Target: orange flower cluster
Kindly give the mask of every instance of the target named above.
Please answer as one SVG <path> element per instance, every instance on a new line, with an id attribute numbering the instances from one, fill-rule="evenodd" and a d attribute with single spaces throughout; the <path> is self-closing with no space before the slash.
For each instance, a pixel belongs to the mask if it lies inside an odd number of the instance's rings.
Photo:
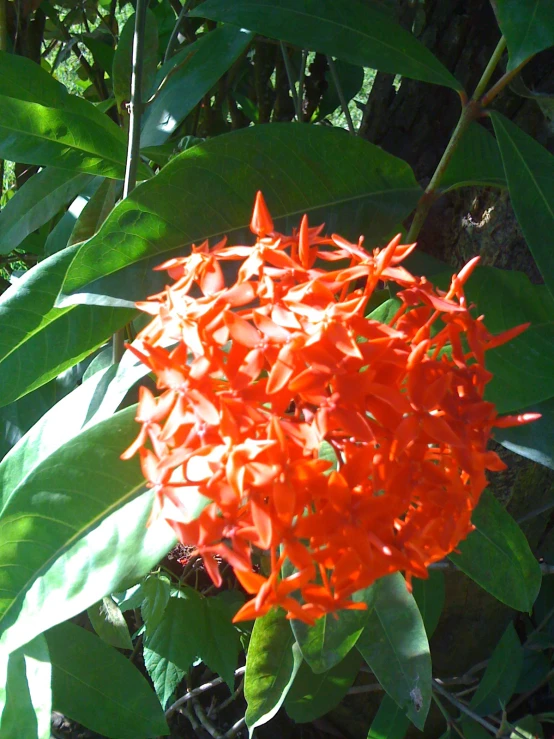
<path id="1" fill-rule="evenodd" d="M 155 516 L 165 517 L 182 543 L 196 546 L 214 583 L 222 583 L 217 560 L 229 561 L 246 592 L 255 595 L 237 614 L 234 621 L 255 618 L 278 604 L 293 618 L 312 623 L 327 612 L 364 606 L 351 600 L 352 593 L 395 571 L 426 578 L 428 565 L 444 557 L 472 530 L 471 515 L 487 482 L 485 471 L 505 468 L 496 454 L 486 449 L 492 427 L 533 421 L 534 415 L 498 418 L 493 404 L 483 400 L 484 387 L 491 377 L 484 367 L 484 353 L 522 332 L 525 325 L 493 337 L 466 303 L 462 287 L 478 261 L 474 258 L 453 280 L 447 293 L 437 290 L 425 278 L 412 276 L 400 263 L 415 248 L 395 238 L 383 249 L 369 252 L 337 235 L 325 238 L 321 227 L 309 228 L 306 215 L 292 237 L 277 233 L 260 192 L 250 226 L 257 239 L 253 246 L 199 245 L 187 257 L 171 259 L 157 269 L 166 270 L 176 282 L 138 307 L 155 317 L 130 348 L 158 377 L 159 397 L 142 387 L 137 417 L 143 429 L 123 458 L 140 452 L 145 477 L 156 492 Z M 385 324 L 366 315 L 367 305 L 376 287 L 384 282 L 400 286 L 399 307 Z M 205 496 L 209 503 L 194 521 L 187 513 L 191 492 Z M 267 553 L 265 575 L 253 566 L 252 555 L 257 549 Z M 336 464 L 321 456 L 322 446 L 336 458 Z"/>

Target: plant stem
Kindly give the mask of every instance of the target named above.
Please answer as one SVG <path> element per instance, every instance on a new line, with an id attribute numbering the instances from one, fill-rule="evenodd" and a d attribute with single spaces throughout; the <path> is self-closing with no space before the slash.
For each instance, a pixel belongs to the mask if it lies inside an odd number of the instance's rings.
<path id="1" fill-rule="evenodd" d="M 140 159 L 139 151 L 140 141 L 140 125 L 142 109 L 142 102 L 141 98 L 146 14 L 149 0 L 137 0 L 136 5 L 132 58 L 131 91 L 131 99 L 129 105 L 130 120 L 129 125 L 128 143 L 125 175 L 123 191 L 123 200 L 127 197 L 136 185 L 138 166 Z M 124 333 L 122 329 L 113 336 L 113 362 L 118 363 L 123 355 L 124 347 Z"/>
<path id="2" fill-rule="evenodd" d="M 492 101 L 519 73 L 524 66 L 529 62 L 532 56 L 524 61 L 514 69 L 505 73 L 481 99 L 481 105 L 483 108 L 489 105 Z"/>
<path id="3" fill-rule="evenodd" d="M 301 123 L 301 118 L 299 114 L 298 105 L 298 99 L 292 66 L 287 49 L 283 42 L 280 42 L 281 49 L 290 90 L 296 113 L 297 120 Z"/>
<path id="4" fill-rule="evenodd" d="M 190 0 L 185 0 L 185 1 L 180 11 L 169 40 L 164 57 L 164 64 L 173 55 L 173 51 L 176 45 L 178 38 L 180 28 L 190 6 Z"/>
<path id="5" fill-rule="evenodd" d="M 488 730 L 496 737 L 497 732 L 496 727 L 485 719 L 480 716 L 463 703 L 455 698 L 451 693 L 444 689 L 433 679 L 433 690 L 434 690 L 442 695 L 460 711 L 468 716 Z"/>
<path id="6" fill-rule="evenodd" d="M 190 690 L 176 701 L 166 710 L 165 714 L 166 718 L 169 718 L 173 712 L 192 699 L 208 690 L 213 688 L 223 683 L 223 678 L 218 677 L 213 680 L 198 687 Z M 245 673 L 247 667 L 243 666 L 238 668 L 234 673 L 236 677 Z"/>
<path id="7" fill-rule="evenodd" d="M 340 102 L 342 111 L 345 116 L 350 134 L 356 135 L 356 133 L 348 105 L 337 72 L 335 62 L 332 57 L 328 55 L 327 60 L 331 74 Z"/>
<path id="8" fill-rule="evenodd" d="M 472 97 L 472 99 L 477 100 L 482 96 L 506 48 L 506 41 L 504 36 L 502 36 L 499 41 L 480 80 L 479 81 Z"/>

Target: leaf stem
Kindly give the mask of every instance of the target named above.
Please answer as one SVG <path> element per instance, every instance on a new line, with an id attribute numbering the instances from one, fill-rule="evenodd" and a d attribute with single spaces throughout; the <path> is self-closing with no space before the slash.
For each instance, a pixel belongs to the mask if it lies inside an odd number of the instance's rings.
<path id="1" fill-rule="evenodd" d="M 506 40 L 504 36 L 502 36 L 499 41 L 490 59 L 488 64 L 479 81 L 475 89 L 472 99 L 477 100 L 482 96 L 504 52 L 506 48 Z"/>
<path id="2" fill-rule="evenodd" d="M 123 200 L 127 197 L 136 185 L 138 167 L 140 159 L 139 151 L 140 143 L 140 127 L 142 108 L 142 84 L 145 28 L 146 22 L 146 13 L 149 0 L 137 0 L 136 5 L 132 58 L 131 89 L 131 99 L 129 105 L 130 116 L 125 176 L 123 190 Z M 117 364 L 123 355 L 124 347 L 124 331 L 120 330 L 113 336 L 113 362 Z"/>
<path id="3" fill-rule="evenodd" d="M 356 135 L 356 131 L 354 127 L 348 104 L 345 97 L 336 68 L 335 62 L 332 57 L 328 55 L 327 60 L 331 74 L 340 102 L 343 113 L 345 116 L 350 134 Z"/>
<path id="4" fill-rule="evenodd" d="M 519 73 L 524 66 L 529 62 L 532 56 L 524 61 L 514 69 L 505 73 L 481 99 L 481 105 L 483 108 L 489 105 L 492 101 Z"/>

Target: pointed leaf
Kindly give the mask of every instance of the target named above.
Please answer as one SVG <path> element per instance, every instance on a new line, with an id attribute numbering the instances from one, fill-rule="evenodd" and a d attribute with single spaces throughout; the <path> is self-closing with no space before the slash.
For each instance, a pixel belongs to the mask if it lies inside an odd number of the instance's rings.
<path id="1" fill-rule="evenodd" d="M 105 179 L 84 207 L 75 223 L 68 242 L 69 245 L 82 242 L 93 236 L 98 230 L 109 214 L 114 207 L 118 196 L 120 192 L 120 183 L 114 180 Z"/>
<path id="2" fill-rule="evenodd" d="M 474 122 L 469 127 L 462 137 L 440 181 L 440 189 L 445 192 L 455 188 L 476 185 L 480 185 L 496 187 L 506 187 L 507 183 L 499 148 L 494 136 L 479 124 Z"/>
<path id="3" fill-rule="evenodd" d="M 476 528 L 458 547 L 459 554 L 449 554 L 449 559 L 479 585 L 508 606 L 521 611 L 530 612 L 541 586 L 541 570 L 521 529 L 489 490 L 485 490 L 472 517 L 472 522 Z"/>
<path id="4" fill-rule="evenodd" d="M 53 217 L 86 186 L 88 182 L 92 179 L 90 175 L 78 173 L 53 167 L 47 167 L 31 177 L 15 194 L 0 211 L 0 254 L 7 254 L 20 245 L 27 236 L 46 223 Z"/>
<path id="5" fill-rule="evenodd" d="M 552 295 L 554 295 L 554 253 L 549 242 L 549 235 L 554 231 L 554 156 L 517 126 L 499 113 L 492 111 L 491 116 L 502 157 L 512 204 L 516 215 L 530 250 Z M 550 12 L 554 14 L 554 5 L 549 3 L 551 8 Z M 554 33 L 554 22 L 550 25 Z"/>
<path id="6" fill-rule="evenodd" d="M 144 647 L 143 652 L 144 664 L 152 681 L 157 695 L 164 710 L 165 710 L 170 699 L 171 699 L 186 673 L 172 662 L 151 649 Z M 183 639 L 183 634 L 180 634 L 180 639 Z"/>
<path id="7" fill-rule="evenodd" d="M 531 55 L 554 45 L 554 7 L 550 0 L 494 0 L 493 5 L 501 31 L 506 39 L 509 52 L 509 59 L 508 70 L 512 70 Z"/>
<path id="8" fill-rule="evenodd" d="M 315 674 L 304 660 L 285 699 L 284 705 L 288 715 L 297 723 L 311 722 L 324 715 L 337 706 L 351 687 L 358 673 L 362 662 L 360 654 L 355 650 L 351 650 L 344 659 L 327 672 Z"/>
<path id="9" fill-rule="evenodd" d="M 293 637 L 289 622 L 281 610 L 273 609 L 266 616 L 256 619 L 250 640 L 247 654 L 244 693 L 247 702 L 246 721 L 251 739 L 255 728 L 268 722 L 276 715 L 282 705 L 302 664 L 302 657 Z"/>
<path id="10" fill-rule="evenodd" d="M 412 580 L 413 594 L 422 618 L 428 638 L 430 638 L 438 625 L 444 604 L 445 596 L 444 574 L 439 570 L 429 570 L 429 578 L 426 580 L 415 578 Z"/>
<path id="11" fill-rule="evenodd" d="M 510 623 L 497 645 L 487 666 L 486 670 L 470 703 L 471 709 L 477 713 L 484 716 L 502 711 L 514 692 L 520 673 L 523 662 L 523 650 L 513 624 Z"/>
<path id="12" fill-rule="evenodd" d="M 54 308 L 54 302 L 69 264 L 78 247 L 71 247 L 46 259 L 27 272 L 0 297 L 0 371 L 11 380 L 0 385 L 0 406 L 5 405 L 44 384 L 97 349 L 118 329 L 124 325 L 135 315 L 135 311 L 85 306 L 74 308 Z"/>
<path id="13" fill-rule="evenodd" d="M 158 91 L 154 100 L 146 109 L 143 119 L 141 138 L 141 148 L 162 145 L 188 115 L 246 49 L 254 36 L 245 29 L 236 28 L 232 26 L 222 26 L 202 36 L 195 42 L 187 46 L 163 65 L 157 75 L 153 89 Z"/>
<path id="14" fill-rule="evenodd" d="M 329 210 L 355 205 L 357 213 L 349 213 L 353 230 L 359 217 L 374 219 L 376 233 L 387 233 L 391 227 L 409 213 L 419 198 L 420 190 L 408 165 L 369 143 L 338 130 L 318 127 L 273 124 L 243 130 L 220 136 L 193 147 L 171 161 L 152 181 L 136 188 L 129 197 L 117 205 L 97 235 L 83 245 L 69 268 L 63 288 L 64 296 L 77 292 L 93 281 L 151 257 L 158 263 L 162 261 L 162 255 L 176 249 L 185 250 L 187 244 L 227 234 L 231 229 L 248 227 L 256 190 L 262 187 L 273 218 L 293 216 L 295 222 L 304 211 L 315 219 L 329 217 Z M 176 192 L 188 208 L 176 209 L 174 197 Z M 210 192 L 210 206 L 206 207 L 206 192 Z M 336 226 L 327 219 L 329 229 Z"/>
<path id="15" fill-rule="evenodd" d="M 133 649 L 133 645 L 127 624 L 123 615 L 119 608 L 111 596 L 105 596 L 102 600 L 87 609 L 90 622 L 98 636 L 107 644 L 119 649 Z"/>
<path id="16" fill-rule="evenodd" d="M 114 739 L 147 739 L 155 735 L 169 733 L 163 712 L 155 694 L 137 668 L 126 658 L 93 634 L 71 623 L 67 622 L 53 628 L 46 634 L 52 665 L 53 708 L 92 730 Z"/>
<path id="17" fill-rule="evenodd" d="M 428 49 L 389 16 L 372 6 L 353 0 L 343 0 L 339 3 L 328 0 L 251 0 L 235 0 L 231 4 L 221 0 L 209 0 L 192 11 L 190 15 L 231 23 L 303 48 L 334 56 L 350 63 L 449 87 L 460 91 L 461 85 Z"/>
<path id="18" fill-rule="evenodd" d="M 431 658 L 425 628 L 415 600 L 408 590 L 404 578 L 397 573 L 380 579 L 376 584 L 375 602 L 367 624 L 356 644 L 357 648 L 390 697 L 394 699 L 417 728 L 423 729 L 430 705 L 432 690 Z"/>
<path id="19" fill-rule="evenodd" d="M 142 591 L 143 599 L 141 605 L 141 613 L 146 629 L 146 633 L 152 633 L 156 628 L 163 616 L 170 597 L 170 582 L 168 578 L 164 576 L 153 575 L 147 578 L 142 586 Z"/>
<path id="20" fill-rule="evenodd" d="M 410 723 L 404 712 L 395 701 L 385 694 L 381 702 L 378 710 L 373 720 L 368 734 L 367 739 L 404 739 Z"/>
<path id="21" fill-rule="evenodd" d="M 174 665 L 176 669 L 184 674 L 190 667 L 198 655 L 194 637 L 189 630 L 189 618 L 194 609 L 198 609 L 198 620 L 202 617 L 202 607 L 200 599 L 190 599 L 188 603 L 184 598 L 170 597 L 162 618 L 154 629 L 151 634 L 146 634 L 144 644 L 149 653 L 148 658 L 150 664 L 154 664 L 156 654 L 159 660 L 165 660 L 168 665 Z M 164 674 L 160 677 L 165 679 Z"/>
<path id="22" fill-rule="evenodd" d="M 511 451 L 554 470 L 554 397 L 519 412 L 529 412 L 540 413 L 541 417 L 538 421 L 518 427 L 494 429 L 494 436 L 495 440 Z"/>

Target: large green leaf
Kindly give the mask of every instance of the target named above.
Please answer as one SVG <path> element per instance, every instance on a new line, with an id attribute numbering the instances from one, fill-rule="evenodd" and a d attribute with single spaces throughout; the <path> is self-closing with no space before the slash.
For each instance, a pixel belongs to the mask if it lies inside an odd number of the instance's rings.
<path id="1" fill-rule="evenodd" d="M 134 311 L 102 307 L 80 306 L 72 308 L 54 308 L 54 302 L 62 283 L 66 270 L 78 248 L 74 246 L 53 255 L 30 270 L 0 297 L 0 371 L 6 379 L 0 386 L 0 406 L 5 405 L 44 384 L 66 369 L 90 354 L 133 317 Z"/>
<path id="2" fill-rule="evenodd" d="M 1 716 L 0 739 L 17 739 L 21 737 L 28 739 L 50 739 L 51 705 L 52 700 L 51 689 L 51 667 L 47 645 L 44 636 L 39 636 L 9 656 L 6 686 L 6 703 Z"/>
<path id="3" fill-rule="evenodd" d="M 158 672 L 156 676 L 159 686 L 156 690 L 159 696 L 161 691 L 165 702 L 169 698 L 174 688 L 166 687 L 167 680 L 171 685 L 179 672 L 182 676 L 190 667 L 198 656 L 195 642 L 189 630 L 188 617 L 194 607 L 196 600 L 187 602 L 186 599 L 171 597 L 165 609 L 162 618 L 145 638 L 145 655 L 148 659 L 147 667 Z"/>
<path id="4" fill-rule="evenodd" d="M 48 221 L 54 216 L 85 187 L 91 178 L 90 175 L 72 172 L 54 167 L 47 167 L 29 179 L 16 193 L 0 211 L 0 254 L 7 254 L 20 245 L 26 237 Z"/>
<path id="5" fill-rule="evenodd" d="M 145 646 L 143 649 L 143 655 L 145 667 L 152 681 L 154 688 L 162 706 L 165 709 L 169 701 L 186 673 L 171 661 Z M 183 640 L 183 634 L 180 632 L 178 638 Z"/>
<path id="6" fill-rule="evenodd" d="M 523 410 L 523 412 L 541 413 L 541 417 L 538 421 L 518 427 L 494 429 L 494 439 L 511 451 L 554 470 L 554 397 L 550 399 Z"/>
<path id="7" fill-rule="evenodd" d="M 75 720 L 92 730 L 114 739 L 137 739 L 168 734 L 168 729 L 163 712 L 155 694 L 139 671 L 131 662 L 92 633 L 69 622 L 55 627 L 46 634 L 52 665 L 52 688 L 54 709 Z"/>
<path id="8" fill-rule="evenodd" d="M 482 716 L 499 712 L 505 707 L 514 692 L 520 673 L 523 662 L 523 649 L 514 627 L 510 622 L 497 645 L 487 666 L 486 670 L 470 703 L 471 709 Z"/>
<path id="9" fill-rule="evenodd" d="M 118 108 L 121 112 L 125 102 L 130 102 L 131 96 L 132 57 L 135 23 L 135 15 L 131 15 L 127 20 L 121 32 L 118 44 L 113 58 L 112 77 L 113 89 Z M 151 11 L 147 9 L 143 44 L 142 65 L 142 100 L 146 102 L 156 71 L 158 56 L 158 31 L 156 17 Z"/>
<path id="10" fill-rule="evenodd" d="M 60 168 L 119 178 L 124 177 L 126 156 L 126 135 L 112 120 L 95 108 L 93 104 L 83 99 L 68 94 L 66 89 L 39 66 L 21 56 L 0 52 L 0 104 L 2 108 L 2 118 L 0 122 L 0 157 L 27 164 L 50 165 Z M 145 179 L 151 175 L 146 165 L 139 164 L 139 176 Z"/>
<path id="11" fill-rule="evenodd" d="M 156 628 L 162 619 L 170 597 L 170 581 L 166 576 L 152 575 L 147 578 L 141 587 L 143 598 L 141 605 L 141 614 L 147 634 L 151 634 Z"/>
<path id="12" fill-rule="evenodd" d="M 247 703 L 246 721 L 251 739 L 255 728 L 270 721 L 280 709 L 294 681 L 302 662 L 302 657 L 296 644 L 288 621 L 282 610 L 273 609 L 263 617 L 256 619 L 249 644 L 247 655 L 244 692 Z"/>
<path id="13" fill-rule="evenodd" d="M 549 241 L 549 236 L 554 230 L 554 156 L 517 126 L 499 113 L 492 111 L 491 116 L 502 157 L 512 204 L 530 250 L 550 291 L 554 296 L 554 253 Z M 554 14 L 554 5 L 550 4 L 550 12 Z M 554 21 L 550 26 L 554 34 Z"/>
<path id="14" fill-rule="evenodd" d="M 413 590 L 413 594 L 422 618 L 428 638 L 431 638 L 439 622 L 445 599 L 445 586 L 443 573 L 439 570 L 429 570 L 429 576 L 426 580 L 418 578 L 414 578 L 412 582 Z"/>
<path id="15" fill-rule="evenodd" d="M 403 739 L 408 729 L 410 722 L 403 711 L 397 703 L 385 694 L 381 702 L 378 710 L 373 720 L 368 734 L 367 739 Z"/>
<path id="16" fill-rule="evenodd" d="M 166 252 L 184 248 L 194 241 L 220 236 L 248 225 L 256 190 L 262 189 L 274 218 L 292 217 L 294 223 L 303 212 L 312 213 L 313 223 L 329 219 L 344 207 L 349 208 L 349 217 L 353 224 L 362 217 L 372 220 L 375 233 L 387 234 L 393 225 L 407 216 L 417 202 L 421 191 L 409 166 L 370 143 L 347 135 L 344 131 L 322 127 L 274 124 L 250 128 L 217 137 L 190 149 L 174 159 L 152 181 L 138 187 L 116 207 L 96 236 L 83 245 L 69 268 L 63 288 L 64 295 L 82 291 L 91 282 L 153 256 L 159 263 Z M 83 301 L 79 296 L 71 296 L 70 301 Z"/>
<path id="17" fill-rule="evenodd" d="M 472 521 L 476 528 L 467 538 L 458 545 L 459 553 L 449 555 L 450 560 L 478 584 L 506 605 L 521 611 L 530 612 L 541 585 L 541 570 L 522 531 L 516 523 L 490 491 L 485 490 L 472 517 Z"/>
<path id="18" fill-rule="evenodd" d="M 315 674 L 304 660 L 285 699 L 284 705 L 288 715 L 295 721 L 299 723 L 311 722 L 324 715 L 337 706 L 352 685 L 359 671 L 362 662 L 360 654 L 355 650 L 351 650 L 344 659 L 327 672 Z"/>
<path id="19" fill-rule="evenodd" d="M 120 609 L 111 596 L 105 596 L 104 598 L 88 608 L 87 612 L 90 622 L 98 636 L 106 643 L 116 648 L 133 650 L 133 646 L 128 626 Z"/>
<path id="20" fill-rule="evenodd" d="M 196 41 L 185 48 L 163 65 L 156 78 L 154 89 L 159 89 L 154 100 L 146 109 L 144 116 L 141 137 L 141 146 L 148 147 L 163 144 L 186 117 L 244 51 L 245 51 L 254 36 L 248 31 L 231 26 L 223 26 L 202 36 Z"/>
<path id="21" fill-rule="evenodd" d="M 354 0 L 341 0 L 340 4 L 332 0 L 234 0 L 233 4 L 222 0 L 208 0 L 192 11 L 193 15 L 234 24 L 268 36 L 311 50 L 334 56 L 350 63 L 449 87 L 460 91 L 461 85 L 433 54 L 410 33 L 403 28 L 388 15 L 381 12 L 373 6 Z"/>
<path id="22" fill-rule="evenodd" d="M 446 192 L 454 188 L 475 185 L 499 187 L 507 187 L 506 178 L 498 145 L 493 135 L 488 132 L 483 126 L 474 122 L 469 127 L 462 137 L 440 181 L 440 189 Z"/>
<path id="23" fill-rule="evenodd" d="M 367 624 L 356 644 L 357 648 L 386 691 L 398 704 L 418 729 L 423 730 L 430 704 L 432 691 L 432 673 L 430 652 L 424 625 L 415 600 L 408 590 L 404 578 L 397 573 L 377 580 L 375 602 Z"/>
<path id="24" fill-rule="evenodd" d="M 15 622 L 24 597 L 35 580 L 42 575 L 77 541 L 97 526 L 113 512 L 134 498 L 143 489 L 144 481 L 138 460 L 122 461 L 119 456 L 136 435 L 135 410 L 133 406 L 80 433 L 35 466 L 7 501 L 0 520 L 0 629 L 4 630 Z"/>
<path id="25" fill-rule="evenodd" d="M 554 6 L 551 0 L 493 0 L 493 5 L 501 31 L 506 39 L 509 52 L 509 59 L 508 70 L 512 70 L 531 55 L 554 45 Z"/>
<path id="26" fill-rule="evenodd" d="M 68 243 L 70 245 L 84 241 L 94 235 L 99 229 L 115 205 L 117 199 L 120 194 L 121 187 L 119 182 L 113 180 L 105 179 L 98 188 L 92 195 L 80 213 L 73 227 Z"/>
<path id="27" fill-rule="evenodd" d="M 371 586 L 357 592 L 352 596 L 352 600 L 366 604 L 367 610 L 342 610 L 335 614 L 328 614 L 318 619 L 314 625 L 310 626 L 297 620 L 292 621 L 292 629 L 296 640 L 304 658 L 315 674 L 327 672 L 342 660 L 354 646 L 364 629 L 374 602 L 374 588 Z"/>

